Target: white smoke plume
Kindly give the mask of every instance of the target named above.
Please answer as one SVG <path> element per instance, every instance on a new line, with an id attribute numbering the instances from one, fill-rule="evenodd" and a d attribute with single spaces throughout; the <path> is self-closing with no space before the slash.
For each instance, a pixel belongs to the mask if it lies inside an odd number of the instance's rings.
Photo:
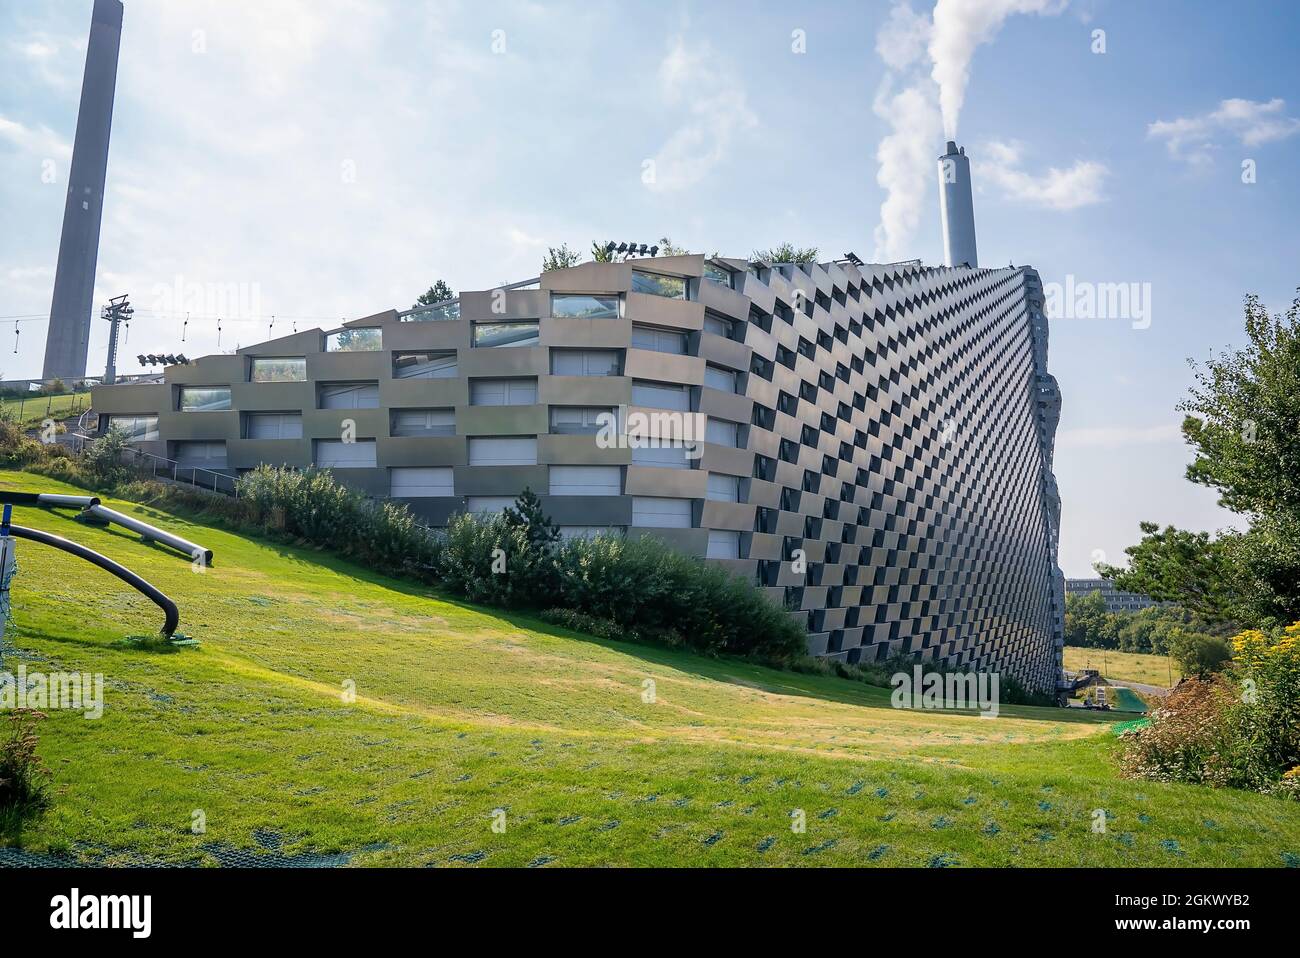
<path id="1" fill-rule="evenodd" d="M 877 148 L 877 182 L 886 192 L 874 236 L 876 261 L 893 261 L 913 255 L 912 239 L 927 205 L 927 197 L 936 176 L 935 160 L 942 147 L 941 129 L 949 139 L 956 139 L 957 120 L 965 97 L 973 54 L 979 45 L 992 39 L 1008 16 L 1017 13 L 1059 14 L 1069 0 L 937 0 L 932 15 L 914 12 L 908 0 L 897 0 L 877 37 L 876 50 L 889 70 L 873 102 L 873 111 L 891 128 Z"/>
<path id="2" fill-rule="evenodd" d="M 1008 16 L 1018 13 L 1057 14 L 1063 10 L 1069 0 L 936 0 L 927 52 L 933 65 L 931 75 L 938 88 L 945 133 L 948 139 L 956 139 L 958 121 L 970 76 L 970 65 L 976 48 L 994 37 Z"/>

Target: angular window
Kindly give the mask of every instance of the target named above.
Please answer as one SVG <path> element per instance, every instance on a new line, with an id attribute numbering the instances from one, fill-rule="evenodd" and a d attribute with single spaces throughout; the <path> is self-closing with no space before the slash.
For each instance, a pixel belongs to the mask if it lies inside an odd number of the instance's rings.
<path id="1" fill-rule="evenodd" d="M 557 294 L 551 296 L 552 316 L 558 318 L 568 318 L 617 319 L 619 315 L 619 297 L 615 295 Z"/>
<path id="2" fill-rule="evenodd" d="M 735 324 L 730 320 L 713 313 L 705 313 L 703 331 L 726 338 L 730 338 Z"/>
<path id="3" fill-rule="evenodd" d="M 251 360 L 250 382 L 306 382 L 306 357 L 296 357 L 274 358 L 256 357 Z"/>
<path id="4" fill-rule="evenodd" d="M 339 440 L 315 440 L 314 464 L 319 467 L 348 468 L 364 468 L 375 467 L 377 463 L 376 452 L 377 443 L 373 438 L 349 442 Z"/>
<path id="5" fill-rule="evenodd" d="M 231 391 L 229 386 L 187 386 L 179 388 L 179 411 L 190 412 L 223 411 L 231 410 Z"/>
<path id="6" fill-rule="evenodd" d="M 686 335 L 682 332 L 663 329 L 654 327 L 633 325 L 631 336 L 631 345 L 637 348 L 680 355 L 686 353 Z"/>
<path id="7" fill-rule="evenodd" d="M 733 371 L 710 365 L 706 365 L 703 384 L 707 387 L 730 393 L 737 393 L 737 374 Z"/>
<path id="8" fill-rule="evenodd" d="M 740 533 L 736 531 L 716 530 L 709 530 L 706 557 L 713 559 L 740 559 Z"/>
<path id="9" fill-rule="evenodd" d="M 709 442 L 734 448 L 739 445 L 739 427 L 737 423 L 719 419 L 709 418 L 706 425 L 705 439 Z"/>
<path id="10" fill-rule="evenodd" d="M 159 417 L 155 415 L 109 415 L 107 425 L 109 429 L 116 428 L 126 433 L 129 440 L 133 442 L 159 440 Z"/>
<path id="11" fill-rule="evenodd" d="M 478 347 L 513 347 L 536 346 L 539 342 L 539 324 L 535 321 L 518 322 L 480 323 L 473 324 L 473 346 Z"/>
<path id="12" fill-rule="evenodd" d="M 633 270 L 631 288 L 633 292 L 648 294 L 668 298 L 685 300 L 686 296 L 686 282 L 684 278 Z"/>
<path id="13" fill-rule="evenodd" d="M 537 382 L 535 378 L 519 379 L 472 379 L 470 383 L 470 404 L 477 406 L 501 406 L 532 405 L 537 403 Z"/>
<path id="14" fill-rule="evenodd" d="M 326 335 L 325 350 L 329 352 L 360 352 L 377 351 L 382 348 L 382 331 L 378 328 L 348 328 Z"/>
<path id="15" fill-rule="evenodd" d="M 451 302 L 409 313 L 400 318 L 402 322 L 444 321 L 458 320 L 460 316 L 460 306 L 459 299 Z"/>
<path id="16" fill-rule="evenodd" d="M 633 497 L 633 526 L 659 528 L 691 528 L 691 500 L 683 499 L 648 497 Z"/>
<path id="17" fill-rule="evenodd" d="M 690 398 L 686 386 L 666 384 L 660 384 L 637 381 L 633 383 L 631 397 L 633 405 L 682 411 L 690 411 Z"/>
<path id="18" fill-rule="evenodd" d="M 707 489 L 706 498 L 711 501 L 730 502 L 739 502 L 739 477 L 722 474 L 710 473 L 707 480 Z"/>
<path id="19" fill-rule="evenodd" d="M 455 378 L 458 373 L 457 354 L 453 351 L 394 351 L 393 356 L 393 375 L 394 379 L 417 378 L 437 379 L 442 378 Z"/>
<path id="20" fill-rule="evenodd" d="M 390 496 L 397 498 L 442 497 L 449 497 L 453 495 L 453 469 L 449 467 L 392 467 L 390 471 Z"/>
<path id="21" fill-rule="evenodd" d="M 415 408 L 413 409 L 394 409 L 391 414 L 390 435 L 396 437 L 423 436 L 455 436 L 455 411 L 451 408 Z"/>
<path id="22" fill-rule="evenodd" d="M 366 409 L 379 407 L 379 395 L 378 382 L 362 382 L 322 383 L 319 386 L 319 398 L 318 409 Z"/>
<path id="23" fill-rule="evenodd" d="M 533 437 L 492 437 L 472 438 L 468 439 L 468 465 L 481 466 L 537 465 L 537 438 Z"/>
<path id="24" fill-rule="evenodd" d="M 513 496 L 472 496 L 466 498 L 466 511 L 470 513 L 499 513 L 510 507 L 514 506 L 517 498 Z"/>
<path id="25" fill-rule="evenodd" d="M 714 283 L 730 288 L 732 285 L 732 272 L 724 268 L 705 262 L 703 269 L 703 278 Z"/>
<path id="26" fill-rule="evenodd" d="M 621 494 L 621 466 L 574 466 L 552 465 L 549 469 L 549 493 L 554 496 L 617 496 Z"/>
<path id="27" fill-rule="evenodd" d="M 679 469 L 688 469 L 692 467 L 692 461 L 688 455 L 690 451 L 683 443 L 674 443 L 657 446 L 635 446 L 632 451 L 632 464 L 638 466 Z"/>
<path id="28" fill-rule="evenodd" d="M 553 349 L 551 353 L 552 375 L 577 376 L 619 376 L 619 353 L 615 350 L 593 350 Z"/>
<path id="29" fill-rule="evenodd" d="M 227 456 L 225 441 L 181 441 L 174 444 L 174 457 L 179 466 L 212 470 L 227 469 Z"/>
<path id="30" fill-rule="evenodd" d="M 550 410 L 550 431 L 554 434 L 596 434 L 608 423 L 616 429 L 617 423 L 617 413 L 615 407 L 560 407 L 552 406 Z"/>
<path id="31" fill-rule="evenodd" d="M 245 439 L 299 439 L 303 437 L 302 416 L 300 412 L 248 413 L 245 420 Z"/>

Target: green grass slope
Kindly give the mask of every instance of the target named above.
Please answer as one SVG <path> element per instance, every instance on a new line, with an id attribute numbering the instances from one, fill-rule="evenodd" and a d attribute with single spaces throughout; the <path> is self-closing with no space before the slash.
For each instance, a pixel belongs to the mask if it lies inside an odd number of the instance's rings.
<path id="1" fill-rule="evenodd" d="M 184 559 L 123 532 L 81 526 L 64 513 L 18 508 L 14 521 L 74 539 L 123 562 L 178 600 L 182 631 L 201 640 L 201 647 L 164 655 L 121 646 L 123 635 L 152 633 L 162 620 L 155 607 L 112 577 L 63 553 L 21 541 L 5 668 L 102 672 L 106 709 L 99 721 L 56 710 L 42 726 L 42 749 L 59 789 L 52 810 L 21 836 L 24 847 L 113 863 L 147 859 L 216 865 L 240 849 L 272 861 L 306 853 L 339 853 L 354 865 L 1175 865 L 1283 865 L 1300 856 L 1300 807 L 1264 796 L 1119 779 L 1109 722 L 1093 714 L 1009 707 L 997 718 L 892 710 L 885 690 L 630 644 L 602 643 L 523 617 L 472 608 L 308 550 L 251 540 L 138 506 L 112 503 L 215 549 L 215 566 L 200 574 Z M 0 472 L 0 486 L 35 491 L 75 491 L 41 477 Z M 206 819 L 206 832 L 193 834 L 195 812 Z M 1093 832 L 1101 808 L 1106 831 Z"/>

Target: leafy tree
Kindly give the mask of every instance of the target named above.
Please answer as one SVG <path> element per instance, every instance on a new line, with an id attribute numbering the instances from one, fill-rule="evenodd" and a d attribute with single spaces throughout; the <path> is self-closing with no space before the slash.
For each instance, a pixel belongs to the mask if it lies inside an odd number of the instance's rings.
<path id="1" fill-rule="evenodd" d="M 412 308 L 434 304 L 455 298 L 456 294 L 444 280 L 438 279 L 428 290 L 417 298 Z"/>
<path id="2" fill-rule="evenodd" d="M 1180 631 L 1174 633 L 1170 642 L 1170 654 L 1184 675 L 1206 678 L 1223 670 L 1232 660 L 1232 651 L 1227 639 L 1215 636 Z"/>
<path id="3" fill-rule="evenodd" d="M 751 255 L 751 260 L 762 260 L 774 263 L 803 263 L 816 262 L 819 254 L 819 249 L 815 247 L 805 248 L 797 248 L 788 241 L 774 248 L 765 250 L 755 250 Z"/>
<path id="4" fill-rule="evenodd" d="M 541 270 L 543 273 L 575 266 L 580 262 L 581 254 L 577 251 L 569 249 L 566 243 L 557 248 L 548 247 L 548 252 L 543 261 Z"/>
<path id="5" fill-rule="evenodd" d="M 1194 386 L 1178 408 L 1186 414 L 1181 431 L 1196 453 L 1186 472 L 1189 480 L 1218 490 L 1221 504 L 1244 517 L 1250 527 L 1245 531 L 1226 531 L 1213 536 L 1142 523 L 1143 540 L 1126 550 L 1130 560 L 1127 571 L 1099 565 L 1099 573 L 1115 578 L 1118 587 L 1173 601 L 1218 620 L 1252 621 L 1265 627 L 1300 619 L 1300 414 L 1300 298 L 1295 299 L 1285 315 L 1270 316 L 1256 295 L 1244 300 L 1246 347 L 1211 356 L 1203 365 L 1193 362 Z"/>

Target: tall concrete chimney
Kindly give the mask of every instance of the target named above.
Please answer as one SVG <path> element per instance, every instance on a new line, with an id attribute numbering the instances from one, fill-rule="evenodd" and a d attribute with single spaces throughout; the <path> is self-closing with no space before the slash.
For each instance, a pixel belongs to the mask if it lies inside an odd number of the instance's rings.
<path id="1" fill-rule="evenodd" d="M 43 378 L 81 379 L 86 373 L 89 336 L 94 306 L 93 298 L 123 10 L 121 0 L 94 0 L 92 17 L 68 185 L 43 368 Z"/>
<path id="2" fill-rule="evenodd" d="M 962 147 L 960 151 L 954 141 L 947 141 L 945 154 L 938 159 L 940 186 L 941 216 L 945 263 L 948 267 L 961 266 L 978 267 L 969 162 Z"/>

